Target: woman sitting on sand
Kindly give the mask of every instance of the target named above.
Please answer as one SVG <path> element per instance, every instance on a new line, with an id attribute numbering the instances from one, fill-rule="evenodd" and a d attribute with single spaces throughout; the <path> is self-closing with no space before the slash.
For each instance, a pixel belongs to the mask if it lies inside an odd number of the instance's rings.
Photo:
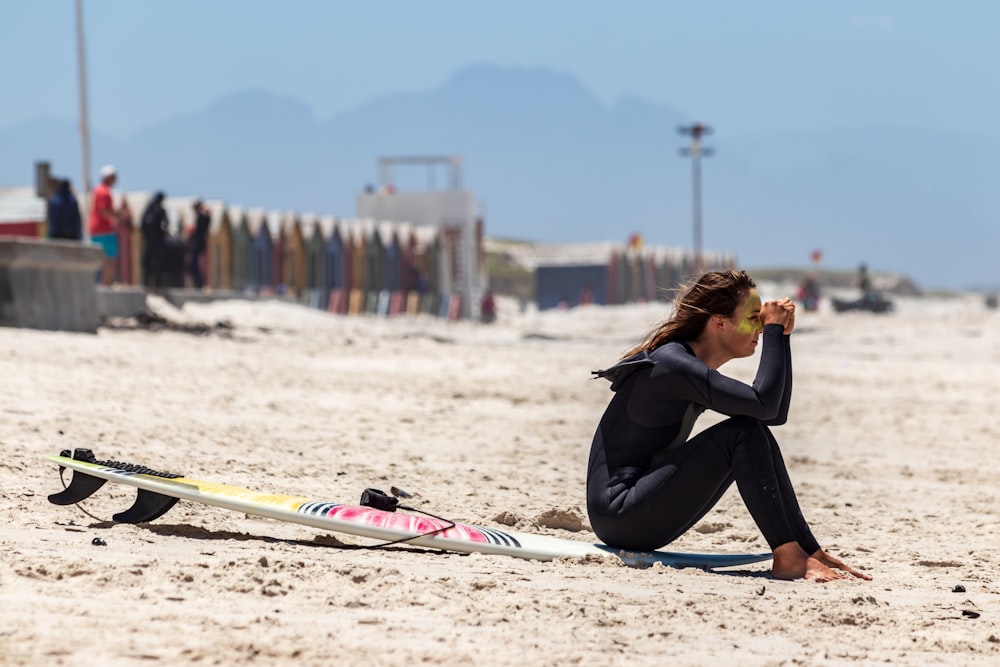
<path id="1" fill-rule="evenodd" d="M 822 550 L 800 510 L 777 443 L 768 427 L 786 422 L 792 387 L 790 336 L 794 327 L 795 305 L 787 299 L 762 303 L 754 282 L 746 272 L 706 272 L 676 299 L 674 314 L 614 366 L 594 374 L 609 380 L 615 393 L 596 431 L 589 459 L 587 489 L 588 512 L 594 532 L 608 545 L 629 550 L 657 549 L 680 537 L 715 505 L 733 481 L 773 553 L 772 575 L 779 579 L 809 579 L 823 582 L 846 577 L 845 572 L 866 580 L 872 579 Z M 764 338 L 760 364 L 752 387 L 721 374 L 716 370 L 730 359 L 752 356 L 760 337 Z M 696 419 L 707 407 L 730 418 L 688 439 Z"/>

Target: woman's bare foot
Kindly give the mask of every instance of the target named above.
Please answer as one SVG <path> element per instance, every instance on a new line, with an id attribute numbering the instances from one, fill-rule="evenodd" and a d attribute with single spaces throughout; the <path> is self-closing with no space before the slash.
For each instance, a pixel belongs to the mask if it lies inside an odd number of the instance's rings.
<path id="1" fill-rule="evenodd" d="M 846 577 L 830 567 L 819 559 L 806 553 L 796 542 L 790 542 L 779 546 L 773 550 L 772 576 L 777 579 L 789 580 L 802 579 L 820 582 L 826 582 Z"/>
<path id="2" fill-rule="evenodd" d="M 868 581 L 872 580 L 871 576 L 860 571 L 848 565 L 841 560 L 820 549 L 813 554 L 811 558 L 815 559 L 827 566 L 827 567 L 837 569 L 852 575 L 855 577 Z"/>
<path id="3" fill-rule="evenodd" d="M 831 568 L 815 558 L 810 556 L 807 559 L 806 573 L 804 579 L 823 583 L 838 579 L 845 579 L 845 575 Z"/>

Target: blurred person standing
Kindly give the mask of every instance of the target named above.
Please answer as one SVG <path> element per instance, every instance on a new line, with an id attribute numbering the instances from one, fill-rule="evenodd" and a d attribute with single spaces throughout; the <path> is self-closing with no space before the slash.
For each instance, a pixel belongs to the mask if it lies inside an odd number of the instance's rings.
<path id="1" fill-rule="evenodd" d="M 164 267 L 167 244 L 168 220 L 163 204 L 166 196 L 164 192 L 158 190 L 143 211 L 140 224 L 143 242 L 143 276 L 144 286 L 148 289 L 157 290 L 164 286 Z"/>
<path id="2" fill-rule="evenodd" d="M 858 287 L 861 293 L 861 300 L 868 302 L 877 300 L 878 294 L 874 288 L 872 280 L 866 263 L 859 264 L 858 275 Z"/>
<path id="3" fill-rule="evenodd" d="M 492 291 L 490 289 L 484 296 L 481 303 L 481 322 L 487 324 L 495 322 L 497 317 L 496 308 L 496 302 Z"/>
<path id="4" fill-rule="evenodd" d="M 188 239 L 188 271 L 191 277 L 193 285 L 196 289 L 203 289 L 204 281 L 202 269 L 202 261 L 206 251 L 211 219 L 209 211 L 201 199 L 194 201 L 193 208 L 195 215 L 195 222 L 194 227 Z"/>
<path id="5" fill-rule="evenodd" d="M 797 297 L 802 303 L 804 309 L 808 312 L 814 312 L 818 310 L 821 296 L 820 288 L 815 274 L 811 273 L 807 273 L 800 284 Z"/>
<path id="6" fill-rule="evenodd" d="M 100 171 L 101 182 L 94 188 L 91 208 L 89 216 L 89 230 L 92 242 L 101 246 L 105 254 L 101 275 L 101 284 L 110 285 L 115 279 L 116 267 L 118 252 L 118 243 L 116 225 L 117 214 L 114 208 L 111 189 L 117 181 L 117 173 L 115 167 L 111 165 L 105 165 Z"/>
<path id="7" fill-rule="evenodd" d="M 56 187 L 48 202 L 48 237 L 54 239 L 74 240 L 78 241 L 82 239 L 82 220 L 78 202 L 72 190 L 70 179 L 57 179 Z"/>

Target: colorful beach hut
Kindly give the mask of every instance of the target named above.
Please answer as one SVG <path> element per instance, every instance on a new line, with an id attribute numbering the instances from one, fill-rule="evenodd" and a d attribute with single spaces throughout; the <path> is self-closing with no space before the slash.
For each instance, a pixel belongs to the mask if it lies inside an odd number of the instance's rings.
<path id="1" fill-rule="evenodd" d="M 232 288 L 240 292 L 251 288 L 251 244 L 252 240 L 251 223 L 248 212 L 240 207 L 234 207 L 230 209 L 232 225 Z"/>
<path id="2" fill-rule="evenodd" d="M 282 272 L 282 281 L 290 293 L 301 300 L 304 296 L 308 297 L 306 276 L 307 270 L 305 237 L 303 231 L 303 221 L 297 214 L 287 214 L 281 220 L 283 261 Z"/>
<path id="3" fill-rule="evenodd" d="M 345 239 L 343 228 L 334 218 L 322 218 L 319 223 L 324 237 L 323 251 L 324 277 L 324 285 L 328 295 L 327 309 L 331 312 L 343 314 L 347 312 L 349 290 L 351 283 L 351 256 L 349 239 Z"/>

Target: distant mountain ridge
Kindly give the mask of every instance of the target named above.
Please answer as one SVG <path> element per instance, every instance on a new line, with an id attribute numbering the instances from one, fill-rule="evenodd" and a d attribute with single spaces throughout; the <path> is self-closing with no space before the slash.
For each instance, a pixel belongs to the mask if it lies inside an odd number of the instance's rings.
<path id="1" fill-rule="evenodd" d="M 481 199 L 488 235 L 556 243 L 625 238 L 640 231 L 648 243 L 686 247 L 691 245 L 691 164 L 677 152 L 686 142 L 676 128 L 693 120 L 690 114 L 629 96 L 608 107 L 570 75 L 545 69 L 523 69 L 478 65 L 461 70 L 438 89 L 385 96 L 323 121 L 299 101 L 261 91 L 244 91 L 225 96 L 200 111 L 157 122 L 122 140 L 92 131 L 93 167 L 111 161 L 120 168 L 120 187 L 213 197 L 246 206 L 353 216 L 355 194 L 375 179 L 378 156 L 456 154 L 464 157 L 463 183 Z M 704 246 L 737 254 L 746 266 L 805 265 L 813 248 L 821 248 L 831 268 L 848 268 L 864 261 L 876 269 L 910 274 L 921 286 L 962 288 L 1000 285 L 1000 234 L 996 220 L 1000 211 L 1000 144 L 987 138 L 895 127 L 875 127 L 760 137 L 731 136 L 721 127 L 706 141 L 716 153 L 703 161 Z M 80 183 L 78 136 L 73 123 L 39 119 L 0 130 L 0 186 L 30 183 L 34 160 L 49 159 L 55 171 Z M 422 170 L 399 171 L 399 187 L 424 187 L 428 180 Z"/>

